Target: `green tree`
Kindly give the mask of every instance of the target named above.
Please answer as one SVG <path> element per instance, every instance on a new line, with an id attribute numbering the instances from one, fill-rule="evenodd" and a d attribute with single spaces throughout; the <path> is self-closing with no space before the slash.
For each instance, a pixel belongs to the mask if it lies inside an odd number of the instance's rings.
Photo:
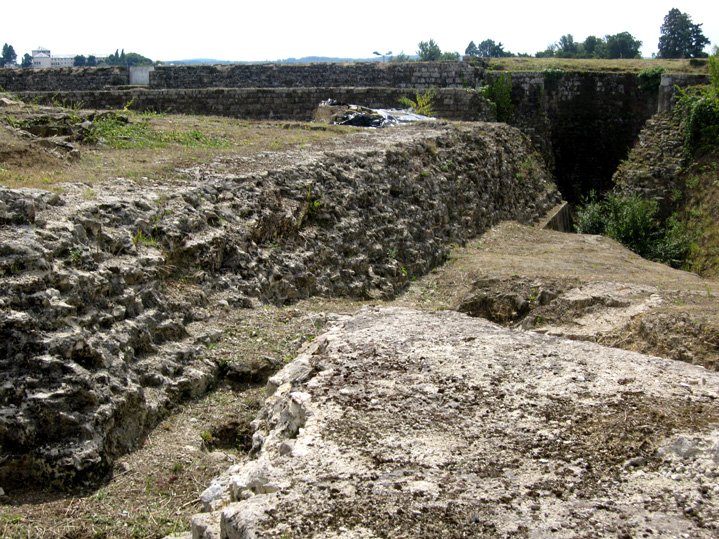
<path id="1" fill-rule="evenodd" d="M 22 69 L 23 68 L 28 68 L 32 67 L 33 63 L 33 59 L 31 55 L 27 53 L 24 54 L 21 64 Z"/>
<path id="2" fill-rule="evenodd" d="M 17 57 L 17 55 L 12 45 L 5 43 L 2 49 L 2 66 L 9 64 L 15 64 Z"/>
<path id="3" fill-rule="evenodd" d="M 557 47 L 556 56 L 565 58 L 576 57 L 578 50 L 578 44 L 575 42 L 572 34 L 563 35 L 557 43 Z"/>
<path id="4" fill-rule="evenodd" d="M 636 39 L 628 32 L 623 32 L 618 34 L 605 36 L 606 46 L 606 58 L 612 59 L 621 58 L 634 58 L 639 57 L 639 53 L 642 43 L 642 41 Z"/>
<path id="5" fill-rule="evenodd" d="M 701 24 L 693 24 L 690 16 L 673 7 L 665 17 L 660 30 L 660 37 L 658 47 L 660 58 L 671 58 L 704 57 L 708 55 L 702 49 L 711 42 L 703 34 L 701 30 Z"/>
<path id="6" fill-rule="evenodd" d="M 439 60 L 442 61 L 456 61 L 460 60 L 460 56 L 458 52 L 454 52 L 444 51 L 440 56 Z"/>
<path id="7" fill-rule="evenodd" d="M 477 55 L 481 57 L 497 58 L 502 57 L 512 56 L 511 52 L 504 51 L 503 46 L 501 42 L 497 44 L 492 39 L 486 39 L 480 43 L 477 47 Z"/>
<path id="8" fill-rule="evenodd" d="M 595 37 L 597 36 L 589 35 L 581 45 L 582 52 L 585 57 L 589 57 L 602 58 L 604 53 L 605 41 L 601 38 Z"/>
<path id="9" fill-rule="evenodd" d="M 76 67 L 81 67 L 86 65 L 87 60 L 85 56 L 83 55 L 78 55 L 74 57 L 74 61 L 73 65 Z"/>
<path id="10" fill-rule="evenodd" d="M 86 66 L 96 66 L 97 64 L 97 60 L 95 56 L 93 55 L 89 55 L 86 60 Z"/>
<path id="11" fill-rule="evenodd" d="M 476 44 L 472 41 L 471 40 L 465 51 L 465 55 L 477 57 L 478 56 L 480 56 Z"/>
<path id="12" fill-rule="evenodd" d="M 719 98 L 719 47 L 715 46 L 713 50 L 713 54 L 709 58 L 708 62 L 709 66 L 709 71 L 711 83 L 716 97 Z"/>
<path id="13" fill-rule="evenodd" d="M 420 61 L 438 61 L 442 55 L 442 51 L 436 42 L 432 38 L 427 42 L 421 41 L 418 45 L 418 49 L 417 53 L 419 57 Z"/>
<path id="14" fill-rule="evenodd" d="M 115 53 L 108 56 L 106 62 L 108 65 L 119 66 L 126 65 L 126 54 L 123 48 L 121 54 L 117 48 Z"/>
<path id="15" fill-rule="evenodd" d="M 137 53 L 131 53 L 126 53 L 125 60 L 125 65 L 131 66 L 148 65 L 152 65 L 152 60 Z"/>
<path id="16" fill-rule="evenodd" d="M 550 58 L 555 56 L 557 49 L 557 43 L 550 43 L 544 51 L 540 51 L 535 54 L 535 57 L 540 58 Z"/>
<path id="17" fill-rule="evenodd" d="M 119 55 L 119 49 L 116 49 L 115 53 L 113 54 L 108 55 L 105 61 L 106 65 L 118 65 L 120 56 Z"/>

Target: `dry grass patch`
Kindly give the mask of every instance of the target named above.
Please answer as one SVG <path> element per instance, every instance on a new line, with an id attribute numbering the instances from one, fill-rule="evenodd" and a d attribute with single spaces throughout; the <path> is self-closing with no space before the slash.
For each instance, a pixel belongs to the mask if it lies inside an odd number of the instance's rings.
<path id="1" fill-rule="evenodd" d="M 587 59 L 549 58 L 511 57 L 509 58 L 490 58 L 488 69 L 518 72 L 540 72 L 546 69 L 562 69 L 566 71 L 611 72 L 624 72 L 637 73 L 649 68 L 662 67 L 666 69 L 667 73 L 681 73 L 708 74 L 708 66 L 694 61 L 694 65 L 689 59 Z"/>
<path id="2" fill-rule="evenodd" d="M 245 157 L 268 151 L 281 151 L 306 147 L 355 132 L 355 128 L 284 122 L 254 122 L 222 117 L 206 117 L 133 112 L 127 111 L 112 113 L 93 121 L 92 134 L 85 143 L 71 142 L 80 150 L 79 155 L 64 156 L 39 144 L 37 140 L 23 137 L 10 127 L 22 127 L 34 121 L 48 122 L 48 115 L 61 113 L 82 120 L 87 111 L 20 104 L 0 109 L 0 184 L 13 188 L 25 187 L 51 189 L 64 182 L 79 182 L 90 185 L 120 177 L 136 180 L 151 179 L 158 181 L 169 181 L 183 178 L 177 170 L 222 156 Z"/>

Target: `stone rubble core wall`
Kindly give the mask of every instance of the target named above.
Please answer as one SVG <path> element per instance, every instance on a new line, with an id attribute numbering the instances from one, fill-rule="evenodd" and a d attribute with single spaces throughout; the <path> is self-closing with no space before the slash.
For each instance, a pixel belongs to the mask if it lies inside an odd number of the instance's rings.
<path id="1" fill-rule="evenodd" d="M 266 403 L 254 422 L 253 459 L 231 467 L 200 495 L 206 512 L 192 517 L 193 539 L 284 537 L 362 539 L 384 537 L 580 537 L 635 536 L 715 538 L 719 527 L 719 431 L 716 427 L 719 374 L 697 366 L 603 346 L 513 330 L 452 311 L 421 312 L 403 308 L 366 307 L 335 322 L 268 382 Z"/>
<path id="2" fill-rule="evenodd" d="M 86 185 L 65 185 L 62 195 L 37 190 L 0 188 L 0 482 L 9 486 L 31 481 L 61 487 L 106 476 L 115 457 L 131 449 L 178 401 L 204 393 L 217 378 L 218 367 L 202 354 L 215 335 L 205 333 L 201 325 L 214 309 L 247 307 L 257 300 L 281 304 L 316 295 L 361 298 L 391 298 L 413 278 L 424 274 L 447 260 L 450 242 L 462 243 L 504 219 L 533 223 L 561 200 L 553 182 L 524 135 L 505 124 L 450 125 L 438 122 L 352 134 L 346 150 L 301 156 L 289 167 L 246 175 L 232 174 L 232 158 L 186 170 L 188 181 L 177 186 L 117 179 L 88 197 Z"/>
<path id="3" fill-rule="evenodd" d="M 635 144 L 629 153 L 628 158 L 615 173 L 613 179 L 617 192 L 628 194 L 638 194 L 643 198 L 657 201 L 660 217 L 667 218 L 679 207 L 679 200 L 674 193 L 683 188 L 682 178 L 684 139 L 680 123 L 669 111 L 659 113 L 646 122 Z"/>

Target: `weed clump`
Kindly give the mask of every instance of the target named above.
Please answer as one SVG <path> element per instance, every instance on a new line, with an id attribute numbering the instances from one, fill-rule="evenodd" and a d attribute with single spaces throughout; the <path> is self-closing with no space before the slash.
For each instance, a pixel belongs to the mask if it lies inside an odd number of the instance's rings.
<path id="1" fill-rule="evenodd" d="M 149 123 L 149 118 L 142 115 L 139 122 L 132 121 L 125 115 L 111 113 L 104 115 L 93 122 L 89 139 L 94 142 L 101 142 L 113 148 L 122 149 L 155 148 L 161 148 L 171 144 L 176 144 L 192 148 L 226 148 L 231 147 L 231 142 L 208 135 L 197 129 L 186 131 L 175 130 L 171 131 L 161 131 L 153 129 Z"/>
<path id="2" fill-rule="evenodd" d="M 421 95 L 418 91 L 415 96 L 416 100 L 414 101 L 404 95 L 399 99 L 399 103 L 409 107 L 415 111 L 418 114 L 430 117 L 434 116 L 433 101 L 436 96 L 436 90 L 432 88 Z"/>

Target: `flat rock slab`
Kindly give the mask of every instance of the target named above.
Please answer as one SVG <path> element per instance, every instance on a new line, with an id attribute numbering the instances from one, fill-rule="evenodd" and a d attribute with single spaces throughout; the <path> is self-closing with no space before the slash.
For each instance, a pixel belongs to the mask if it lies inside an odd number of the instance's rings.
<path id="1" fill-rule="evenodd" d="M 719 374 L 697 366 L 582 342 L 508 329 L 452 311 L 431 312 L 371 307 L 339 322 L 270 381 L 268 402 L 256 423 L 257 458 L 218 477 L 202 498 L 214 513 L 198 515 L 193 521 L 195 538 L 302 537 L 326 538 L 415 537 L 716 537 L 719 531 Z"/>

